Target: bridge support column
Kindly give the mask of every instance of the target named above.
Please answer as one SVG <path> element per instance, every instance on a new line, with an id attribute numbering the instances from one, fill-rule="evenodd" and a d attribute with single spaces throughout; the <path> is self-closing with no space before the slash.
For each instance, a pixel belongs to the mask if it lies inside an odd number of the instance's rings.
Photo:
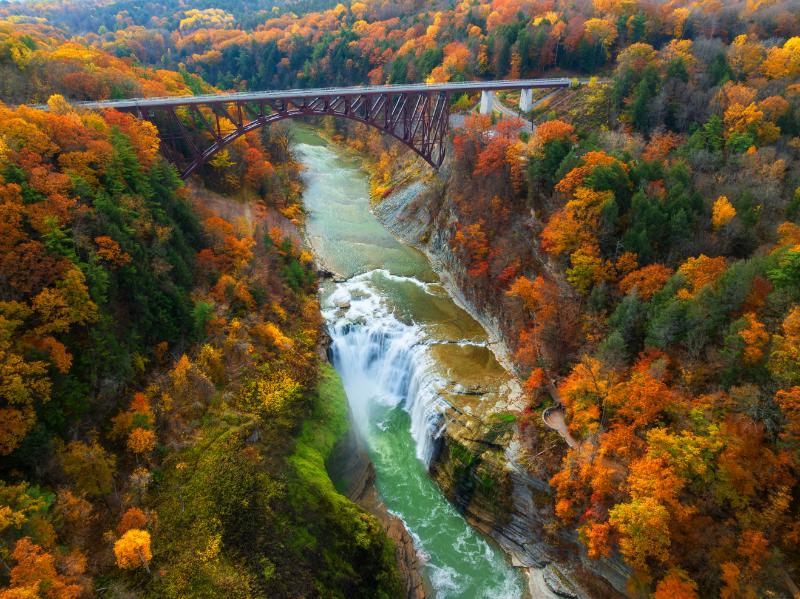
<path id="1" fill-rule="evenodd" d="M 519 108 L 521 112 L 526 113 L 533 109 L 533 89 L 522 89 L 520 95 Z"/>
<path id="2" fill-rule="evenodd" d="M 493 102 L 494 98 L 494 91 L 481 91 L 480 111 L 481 115 L 488 115 L 492 113 Z"/>

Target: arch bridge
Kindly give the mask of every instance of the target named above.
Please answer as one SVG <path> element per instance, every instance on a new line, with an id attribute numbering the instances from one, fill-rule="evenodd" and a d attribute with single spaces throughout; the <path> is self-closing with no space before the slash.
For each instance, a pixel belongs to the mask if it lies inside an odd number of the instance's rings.
<path id="1" fill-rule="evenodd" d="M 450 102 L 453 97 L 465 93 L 481 92 L 480 112 L 487 114 L 492 111 L 494 91 L 520 90 L 520 112 L 528 112 L 532 106 L 532 90 L 539 88 L 566 88 L 576 85 L 576 80 L 565 78 L 545 78 L 507 81 L 482 81 L 433 84 L 385 85 L 251 92 L 150 98 L 74 103 L 80 107 L 97 110 L 113 108 L 153 122 L 158 128 L 165 157 L 174 164 L 184 179 L 237 138 L 270 123 L 285 119 L 309 116 L 332 116 L 345 118 L 372 126 L 404 143 L 436 169 L 442 164 L 446 152 Z M 197 127 L 206 132 L 206 141 L 200 142 L 190 133 L 184 120 L 189 120 Z"/>

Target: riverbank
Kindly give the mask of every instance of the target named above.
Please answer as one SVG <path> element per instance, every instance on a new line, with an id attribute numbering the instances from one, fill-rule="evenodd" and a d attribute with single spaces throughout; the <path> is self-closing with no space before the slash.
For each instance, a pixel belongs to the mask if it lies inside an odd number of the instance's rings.
<path id="1" fill-rule="evenodd" d="M 511 357 L 512 353 L 505 341 L 498 323 L 490 316 L 479 311 L 466 297 L 457 281 L 451 265 L 448 265 L 444 255 L 441 251 L 434 251 L 430 243 L 431 223 L 423 218 L 409 217 L 414 213 L 420 214 L 417 209 L 410 210 L 416 200 L 424 192 L 430 194 L 445 193 L 437 188 L 442 182 L 432 177 L 427 183 L 420 180 L 415 181 L 387 195 L 380 201 L 373 204 L 372 210 L 378 220 L 398 239 L 420 251 L 425 255 L 443 286 L 456 304 L 480 324 L 488 336 L 488 346 L 504 369 L 516 378 L 516 368 Z"/>

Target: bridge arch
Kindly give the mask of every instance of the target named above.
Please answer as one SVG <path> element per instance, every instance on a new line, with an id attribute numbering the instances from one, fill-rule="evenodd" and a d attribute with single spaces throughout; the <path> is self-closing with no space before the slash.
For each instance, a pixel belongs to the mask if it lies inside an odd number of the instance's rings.
<path id="1" fill-rule="evenodd" d="M 424 139 L 413 138 L 406 138 L 403 131 L 388 129 L 379 123 L 355 114 L 341 114 L 322 111 L 294 109 L 257 117 L 225 135 L 215 138 L 209 146 L 199 151 L 187 166 L 179 169 L 183 179 L 187 178 L 220 151 L 240 137 L 257 130 L 262 127 L 287 119 L 295 119 L 312 116 L 332 116 L 346 119 L 373 127 L 399 141 L 408 147 L 434 168 L 438 168 L 444 160 L 446 147 L 444 139 L 437 139 L 434 144 L 426 143 Z M 450 118 L 447 114 L 443 118 Z"/>
<path id="2" fill-rule="evenodd" d="M 241 136 L 278 121 L 313 116 L 330 116 L 344 118 L 373 127 L 405 144 L 433 167 L 438 168 L 444 160 L 449 119 L 449 93 L 424 91 L 412 92 L 343 94 L 330 96 L 254 100 L 217 100 L 206 103 L 168 104 L 162 106 L 142 105 L 123 106 L 116 109 L 134 113 L 155 123 L 161 136 L 162 150 L 167 158 L 175 164 L 184 179 L 188 177 L 217 153 Z M 196 123 L 211 135 L 210 144 L 199 147 L 176 111 L 181 108 L 188 108 Z M 224 125 L 226 121 L 233 124 L 233 129 Z"/>

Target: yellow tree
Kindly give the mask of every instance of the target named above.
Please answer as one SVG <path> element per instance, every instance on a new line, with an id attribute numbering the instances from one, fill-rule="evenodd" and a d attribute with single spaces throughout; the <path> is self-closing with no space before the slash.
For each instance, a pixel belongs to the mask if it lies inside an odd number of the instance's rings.
<path id="1" fill-rule="evenodd" d="M 141 455 L 149 453 L 155 448 L 156 442 L 156 438 L 155 433 L 151 430 L 140 427 L 135 427 L 130 433 L 127 440 L 127 446 L 130 451 L 137 455 Z"/>
<path id="2" fill-rule="evenodd" d="M 135 569 L 143 566 L 149 573 L 149 564 L 152 559 L 151 546 L 151 538 L 149 532 L 139 529 L 129 529 L 124 533 L 120 539 L 115 542 L 114 550 L 117 566 L 122 569 Z"/>
<path id="3" fill-rule="evenodd" d="M 793 388 L 780 390 L 775 394 L 775 400 L 782 412 L 786 420 L 786 424 L 782 433 L 781 437 L 791 442 L 795 442 L 800 441 L 800 386 L 791 387 Z"/>
<path id="4" fill-rule="evenodd" d="M 736 209 L 730 202 L 726 196 L 722 195 L 718 197 L 713 206 L 712 213 L 712 224 L 714 229 L 717 230 L 731 222 L 736 215 Z"/>
<path id="5" fill-rule="evenodd" d="M 0 455 L 8 455 L 18 447 L 35 422 L 34 406 L 50 400 L 51 383 L 47 373 L 47 363 L 39 360 L 31 361 L 26 356 L 29 352 L 24 344 L 20 332 L 33 312 L 21 302 L 0 302 L 0 373 L 0 395 L 3 401 L 0 405 Z"/>
<path id="6" fill-rule="evenodd" d="M 748 36 L 743 34 L 736 37 L 731 44 L 728 51 L 728 61 L 731 67 L 739 73 L 747 77 L 756 72 L 762 65 L 765 55 L 765 51 L 762 45 L 756 40 L 749 39 Z"/>
<path id="7" fill-rule="evenodd" d="M 601 412 L 611 385 L 600 361 L 587 355 L 575 366 L 569 375 L 559 386 L 559 393 L 567 408 L 569 416 L 571 430 L 578 432 L 583 435 L 593 434 L 599 430 L 601 422 Z"/>
<path id="8" fill-rule="evenodd" d="M 644 497 L 615 505 L 610 511 L 609 521 L 618 531 L 620 535 L 619 545 L 621 553 L 634 568 L 643 572 L 648 572 L 648 560 L 652 559 L 662 563 L 668 559 L 670 543 L 669 522 L 669 513 L 663 505 L 651 497 Z"/>
<path id="9" fill-rule="evenodd" d="M 695 258 L 689 258 L 678 268 L 678 274 L 683 275 L 689 285 L 689 289 L 679 289 L 677 296 L 682 299 L 688 299 L 692 298 L 704 288 L 708 285 L 713 285 L 725 271 L 726 267 L 726 260 L 723 256 L 711 258 L 703 254 Z"/>
<path id="10" fill-rule="evenodd" d="M 782 335 L 773 335 L 773 350 L 770 356 L 768 366 L 775 377 L 789 385 L 800 385 L 800 370 L 797 366 L 800 362 L 800 307 L 794 307 L 787 315 L 782 324 Z"/>
<path id="11" fill-rule="evenodd" d="M 764 356 L 766 347 L 769 342 L 770 337 L 765 327 L 757 318 L 754 312 L 749 312 L 744 315 L 745 323 L 745 327 L 738 332 L 745 344 L 742 355 L 742 360 L 746 365 L 751 366 L 760 362 Z"/>
<path id="12" fill-rule="evenodd" d="M 88 444 L 81 441 L 73 441 L 59 451 L 59 456 L 62 469 L 75 483 L 76 489 L 91 496 L 103 496 L 111 492 L 116 465 L 116 458 L 104 450 L 95 439 Z"/>
<path id="13" fill-rule="evenodd" d="M 609 278 L 609 270 L 608 265 L 601 259 L 599 249 L 596 244 L 583 245 L 570 255 L 571 267 L 566 270 L 567 279 L 574 288 L 582 295 L 587 295 L 593 287 L 601 281 Z"/>
<path id="14" fill-rule="evenodd" d="M 654 62 L 656 57 L 656 51 L 651 45 L 644 43 L 635 43 L 630 45 L 620 52 L 617 58 L 617 65 L 618 72 L 624 72 L 629 70 L 636 71 L 640 71 Z"/>
<path id="15" fill-rule="evenodd" d="M 98 312 L 97 307 L 91 299 L 86 286 L 84 273 L 75 266 L 66 272 L 62 281 L 58 282 L 56 286 L 45 288 L 33 298 L 31 305 L 40 323 L 34 330 L 38 334 L 42 335 L 65 332 L 73 325 L 82 325 L 96 320 Z"/>
<path id="16" fill-rule="evenodd" d="M 565 252 L 574 252 L 583 247 L 583 254 L 588 255 L 592 254 L 591 246 L 596 245 L 596 233 L 598 229 L 600 216 L 604 207 L 613 199 L 613 191 L 596 191 L 587 187 L 579 186 L 574 190 L 573 197 L 562 210 L 555 213 L 550 218 L 541 235 L 543 249 L 549 253 L 554 254 Z M 563 185 L 564 179 L 557 186 Z"/>
<path id="17" fill-rule="evenodd" d="M 617 28 L 610 20 L 599 18 L 593 18 L 587 20 L 584 25 L 584 29 L 587 36 L 591 41 L 601 47 L 607 53 L 617 38 L 618 34 Z"/>
<path id="18" fill-rule="evenodd" d="M 782 47 L 775 47 L 770 49 L 761 67 L 762 73 L 771 79 L 777 79 L 787 77 L 793 77 L 800 73 L 800 37 L 792 37 L 786 41 Z"/>
<path id="19" fill-rule="evenodd" d="M 24 482 L 13 485 L 8 485 L 0 480 L 0 534 L 5 538 L 18 534 L 35 517 L 47 510 L 47 503 L 43 497 L 30 492 L 28 484 Z M 8 555 L 4 544 L 0 544 L 0 558 L 6 559 Z"/>

